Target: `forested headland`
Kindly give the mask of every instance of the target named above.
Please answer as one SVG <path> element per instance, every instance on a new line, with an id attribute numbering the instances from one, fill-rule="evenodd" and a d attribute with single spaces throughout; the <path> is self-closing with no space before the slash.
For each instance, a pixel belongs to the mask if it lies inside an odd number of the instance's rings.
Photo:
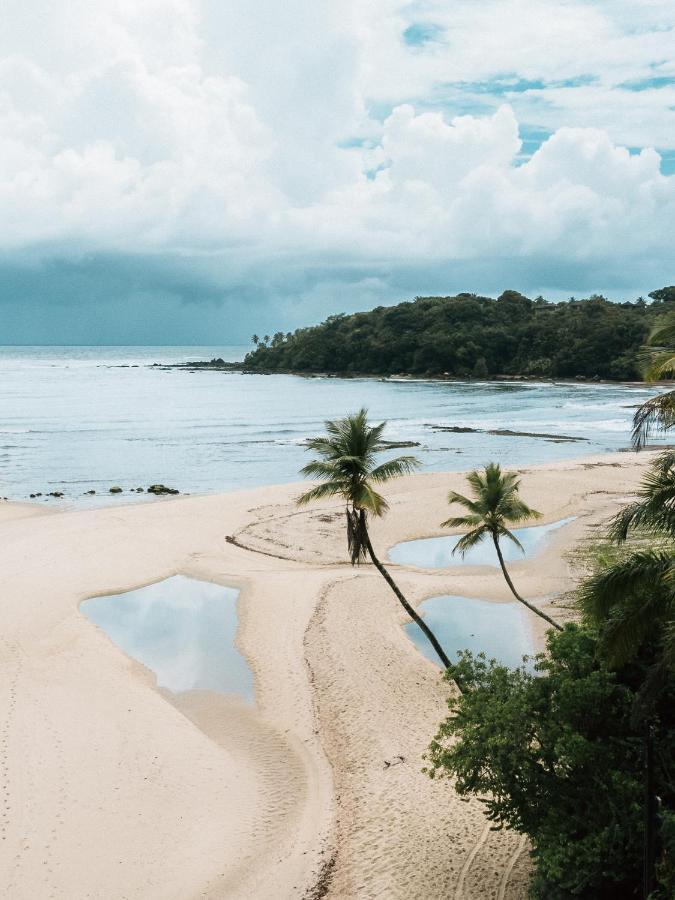
<path id="1" fill-rule="evenodd" d="M 671 286 L 649 293 L 650 301 L 613 302 L 600 295 L 560 302 L 548 302 L 542 297 L 531 299 L 513 290 L 504 291 L 497 299 L 468 293 L 444 297 L 418 297 L 413 301 L 349 315 L 333 315 L 319 325 L 261 339 L 254 335 L 255 348 L 244 360 L 246 369 L 270 372 L 332 373 L 346 375 L 410 375 L 484 378 L 497 375 L 563 378 L 596 378 L 606 380 L 630 380 L 639 378 L 639 352 L 656 321 L 667 309 L 675 308 L 675 287 Z"/>

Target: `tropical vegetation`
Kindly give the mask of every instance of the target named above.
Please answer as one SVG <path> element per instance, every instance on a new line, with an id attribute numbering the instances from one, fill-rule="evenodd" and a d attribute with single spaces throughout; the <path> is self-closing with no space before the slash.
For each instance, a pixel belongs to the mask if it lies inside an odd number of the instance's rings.
<path id="1" fill-rule="evenodd" d="M 665 378 L 672 378 L 675 374 L 675 310 L 671 310 L 671 303 L 666 312 L 656 323 L 649 336 L 646 348 L 641 355 L 646 363 L 644 371 L 645 379 L 652 383 Z M 667 431 L 675 425 L 675 391 L 668 391 L 656 395 L 639 408 L 634 419 L 633 442 L 637 450 L 644 446 L 653 432 L 662 433 Z M 675 298 L 675 288 L 671 289 Z"/>
<path id="2" fill-rule="evenodd" d="M 301 471 L 305 477 L 315 479 L 319 482 L 299 497 L 298 504 L 305 505 L 312 501 L 341 497 L 346 503 L 345 513 L 348 549 L 352 565 L 357 565 L 369 558 L 387 583 L 407 613 L 417 624 L 431 643 L 444 667 L 449 667 L 450 661 L 433 632 L 410 604 L 374 551 L 368 528 L 368 517 L 382 517 L 388 509 L 388 503 L 375 487 L 393 478 L 412 472 L 419 464 L 413 456 L 398 456 L 378 463 L 377 455 L 388 448 L 381 439 L 386 422 L 371 426 L 368 421 L 367 410 L 362 408 L 359 412 L 338 420 L 325 422 L 326 434 L 307 441 L 307 449 L 317 454 L 317 458 L 305 465 Z"/>
<path id="3" fill-rule="evenodd" d="M 632 715 L 649 660 L 615 670 L 601 656 L 599 632 L 587 625 L 567 624 L 562 632 L 549 630 L 547 652 L 538 656 L 534 673 L 505 667 L 467 653 L 448 676 L 462 679 L 463 695 L 449 699 L 450 715 L 441 725 L 428 753 L 428 771 L 433 775 L 452 775 L 459 795 L 479 798 L 495 828 L 509 827 L 528 836 L 534 868 L 530 895 L 541 900 L 568 900 L 574 898 L 617 900 L 642 897 L 645 831 L 644 731 Z M 673 898 L 675 889 L 675 807 L 672 775 L 675 759 L 675 682 L 671 680 L 657 707 L 659 725 L 655 736 L 655 792 L 661 799 L 659 846 L 652 898 Z"/>
<path id="4" fill-rule="evenodd" d="M 665 288 L 650 293 L 651 303 L 640 298 L 633 302 L 614 303 L 599 295 L 580 300 L 548 303 L 542 296 L 532 300 L 513 290 L 504 291 L 497 299 L 466 293 L 443 297 L 418 297 L 413 301 L 349 315 L 333 315 L 320 325 L 264 337 L 245 358 L 246 368 L 256 371 L 284 371 L 387 375 L 402 373 L 430 376 L 446 376 L 483 378 L 496 375 L 621 380 L 640 378 L 639 352 L 655 323 L 675 299 L 675 288 Z"/>
<path id="5" fill-rule="evenodd" d="M 662 900 L 675 896 L 675 453 L 667 450 L 648 469 L 635 499 L 618 513 L 590 555 L 592 570 L 576 590 L 580 622 L 548 633 L 547 652 L 536 657 L 535 672 L 508 668 L 467 653 L 445 675 L 462 681 L 463 694 L 449 698 L 450 716 L 441 725 L 429 751 L 429 773 L 454 775 L 459 794 L 479 796 L 495 826 L 513 828 L 529 836 L 535 868 L 532 895 L 538 898 L 625 898 L 642 896 Z"/>
<path id="6" fill-rule="evenodd" d="M 480 471 L 474 470 L 468 473 L 466 479 L 473 492 L 473 499 L 453 491 L 448 492 L 449 505 L 458 504 L 466 510 L 465 515 L 449 517 L 440 527 L 467 529 L 455 546 L 453 553 L 458 552 L 462 555 L 486 539 L 492 540 L 505 581 L 511 592 L 518 601 L 553 627 L 561 631 L 561 626 L 539 608 L 522 597 L 516 589 L 507 569 L 500 544 L 502 538 L 511 541 L 524 553 L 521 543 L 508 526 L 541 517 L 539 512 L 530 508 L 519 496 L 520 479 L 516 473 L 504 473 L 498 463 L 489 463 Z"/>
<path id="7" fill-rule="evenodd" d="M 538 900 L 568 900 L 572 898 L 670 900 L 675 897 L 675 450 L 666 450 L 652 461 L 636 494 L 584 553 L 589 571 L 574 592 L 579 621 L 561 626 L 518 594 L 505 564 L 500 541 L 519 543 L 510 527 L 540 516 L 520 498 L 520 479 L 493 462 L 468 474 L 469 496 L 450 491 L 448 501 L 463 508 L 442 526 L 464 529 L 455 549 L 461 554 L 487 539 L 494 544 L 505 580 L 514 596 L 550 624 L 545 651 L 515 670 L 467 651 L 452 665 L 432 633 L 406 600 L 372 549 L 367 517 L 383 515 L 388 505 L 375 488 L 387 479 L 414 470 L 417 460 L 402 456 L 377 464 L 384 424 L 369 426 L 365 409 L 357 414 L 325 425 L 327 434 L 308 443 L 317 456 L 302 472 L 319 481 L 299 499 L 301 503 L 340 495 L 346 502 L 347 538 L 352 565 L 371 558 L 411 617 L 427 635 L 443 661 L 445 679 L 462 687 L 448 699 L 449 716 L 441 723 L 427 753 L 426 770 L 431 777 L 450 776 L 459 795 L 478 798 L 494 828 L 511 828 L 528 837 L 534 869 L 530 895 Z M 547 357 L 547 373 L 560 373 L 565 352 L 577 371 L 590 346 L 596 355 L 594 374 L 643 371 L 652 382 L 675 373 L 675 287 L 653 292 L 654 304 L 609 305 L 602 297 L 555 307 L 551 313 L 531 313 L 538 302 L 512 295 L 494 301 L 483 298 L 427 298 L 394 315 L 408 316 L 414 342 L 424 333 L 413 325 L 466 301 L 466 309 L 503 304 L 511 316 L 519 308 L 524 323 L 540 314 L 550 323 L 576 315 L 588 332 L 563 331 L 565 341 Z M 654 431 L 663 433 L 675 426 L 675 391 L 667 391 L 644 403 L 635 413 L 633 440 L 639 450 Z M 361 327 L 355 317 L 336 317 L 318 329 L 305 329 L 295 349 L 315 347 L 305 361 L 310 368 L 321 358 L 325 340 Z M 357 359 L 392 369 L 385 356 L 370 353 L 385 332 L 386 309 L 365 315 Z M 631 339 L 602 348 L 595 343 L 611 321 L 617 328 L 623 315 L 636 328 Z M 258 345 L 257 360 L 282 360 L 296 337 L 289 334 Z M 476 375 L 494 371 L 481 345 L 473 344 L 479 355 L 472 371 Z M 453 335 L 465 349 L 466 331 Z M 380 328 L 368 332 L 367 317 Z M 401 360 L 395 345 L 389 359 Z M 619 364 L 618 345 L 627 353 Z M 646 343 L 640 354 L 634 340 Z"/>

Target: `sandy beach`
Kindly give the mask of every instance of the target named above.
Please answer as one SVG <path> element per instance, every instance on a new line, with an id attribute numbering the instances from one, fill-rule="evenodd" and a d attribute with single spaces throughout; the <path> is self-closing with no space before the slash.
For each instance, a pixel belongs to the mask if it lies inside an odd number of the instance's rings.
<path id="1" fill-rule="evenodd" d="M 354 569 L 347 563 L 342 508 L 331 502 L 297 510 L 298 484 L 210 496 L 169 498 L 150 503 L 85 510 L 0 502 L 1 631 L 0 636 L 0 895 L 17 900 L 50 898 L 118 900 L 190 900 L 194 898 L 472 898 L 525 899 L 528 870 L 526 846 L 517 834 L 491 831 L 477 803 L 460 801 L 449 783 L 424 777 L 422 756 L 445 712 L 450 688 L 404 634 L 405 615 L 372 565 Z M 255 674 L 256 706 L 205 691 L 175 696 L 156 688 L 151 672 L 127 657 L 79 612 L 85 598 L 128 590 L 178 574 L 240 588 L 238 646 Z M 523 499 L 543 513 L 545 523 L 576 515 L 534 560 L 512 564 L 512 573 L 524 597 L 556 598 L 572 587 L 577 571 L 568 551 L 630 496 L 652 454 L 616 454 L 521 469 Z M 415 475 L 386 485 L 390 514 L 372 525 L 372 539 L 383 560 L 394 542 L 444 533 L 436 525 L 447 516 L 446 491 L 464 489 L 462 473 Z M 414 603 L 444 592 L 501 601 L 512 599 L 498 570 L 483 568 L 424 570 L 391 565 L 391 572 Z M 552 614 L 563 619 L 569 612 L 541 599 Z M 539 643 L 543 636 L 538 620 L 532 622 Z"/>

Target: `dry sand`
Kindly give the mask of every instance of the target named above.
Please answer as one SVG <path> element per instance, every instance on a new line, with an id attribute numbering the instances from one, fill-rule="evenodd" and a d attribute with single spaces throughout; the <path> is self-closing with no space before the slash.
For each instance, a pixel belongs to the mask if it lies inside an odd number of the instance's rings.
<path id="1" fill-rule="evenodd" d="M 448 781 L 432 781 L 421 774 L 422 755 L 445 712 L 450 687 L 405 636 L 399 605 L 372 565 L 354 571 L 346 562 L 341 507 L 329 503 L 299 512 L 294 506 L 297 484 L 215 496 L 171 499 L 85 511 L 0 503 L 0 570 L 2 574 L 0 664 L 0 895 L 17 900 L 104 898 L 108 900 L 190 900 L 194 898 L 525 898 L 528 862 L 525 844 L 517 835 L 489 830 L 478 803 L 460 802 Z M 255 674 L 256 707 L 208 691 L 176 697 L 155 689 L 153 675 L 123 654 L 78 611 L 83 598 L 131 589 L 178 573 L 240 588 L 238 644 Z M 549 522 L 574 514 L 578 519 L 558 532 L 540 557 L 512 565 L 513 578 L 527 598 L 558 596 L 572 586 L 575 573 L 566 551 L 594 525 L 605 520 L 633 490 L 650 455 L 618 454 L 523 470 L 523 495 Z M 372 526 L 373 542 L 384 560 L 387 548 L 399 540 L 443 533 L 435 524 L 447 516 L 446 491 L 463 488 L 462 474 L 419 474 L 387 485 L 390 515 Z M 394 575 L 415 603 L 441 592 L 508 601 L 508 590 L 496 569 L 427 571 L 391 566 Z"/>

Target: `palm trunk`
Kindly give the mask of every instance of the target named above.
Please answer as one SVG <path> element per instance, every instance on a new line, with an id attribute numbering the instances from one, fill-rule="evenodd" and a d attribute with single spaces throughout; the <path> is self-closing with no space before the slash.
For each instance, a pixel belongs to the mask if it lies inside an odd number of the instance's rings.
<path id="1" fill-rule="evenodd" d="M 429 627 L 408 602 L 386 569 L 376 556 L 366 527 L 364 529 L 364 541 L 370 557 L 373 563 L 392 590 L 407 613 L 416 623 L 426 636 L 440 659 L 445 669 L 451 668 L 452 665 L 439 642 Z"/>
<path id="2" fill-rule="evenodd" d="M 534 613 L 542 618 L 546 621 L 553 627 L 561 631 L 563 630 L 562 626 L 541 610 L 523 598 L 517 591 L 507 571 L 497 536 L 493 534 L 493 540 L 503 575 L 512 593 L 517 600 L 524 605 Z"/>

